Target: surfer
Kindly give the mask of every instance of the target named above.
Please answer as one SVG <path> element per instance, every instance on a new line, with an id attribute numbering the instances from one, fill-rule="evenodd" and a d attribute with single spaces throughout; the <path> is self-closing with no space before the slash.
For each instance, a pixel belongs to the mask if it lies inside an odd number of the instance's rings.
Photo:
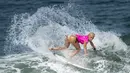
<path id="1" fill-rule="evenodd" d="M 77 49 L 73 51 L 70 56 L 71 57 L 75 56 L 77 53 L 79 53 L 80 50 L 81 50 L 80 44 L 83 44 L 84 47 L 84 54 L 85 54 L 85 56 L 87 56 L 87 45 L 89 41 L 91 45 L 93 47 L 93 50 L 96 50 L 96 48 L 92 41 L 94 39 L 95 35 L 93 32 L 90 32 L 88 35 L 81 35 L 81 34 L 70 35 L 69 37 L 67 34 L 65 39 L 65 43 L 64 46 L 61 47 L 49 48 L 49 50 L 63 50 L 63 49 L 67 49 L 71 43 Z M 80 43 L 80 44 L 79 43 Z"/>

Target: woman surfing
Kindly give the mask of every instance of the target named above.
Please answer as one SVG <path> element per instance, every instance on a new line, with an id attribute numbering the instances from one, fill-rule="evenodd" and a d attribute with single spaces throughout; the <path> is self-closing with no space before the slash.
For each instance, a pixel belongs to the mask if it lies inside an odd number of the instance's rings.
<path id="1" fill-rule="evenodd" d="M 93 48 L 93 50 L 96 50 L 96 48 L 92 41 L 94 39 L 95 35 L 93 32 L 91 32 L 87 35 L 83 35 L 79 34 L 71 35 L 70 36 L 66 35 L 65 42 L 64 46 L 57 47 L 53 48 L 49 48 L 49 50 L 60 50 L 67 49 L 70 45 L 71 44 L 77 49 L 73 51 L 70 56 L 71 57 L 75 56 L 78 52 L 79 54 L 79 52 L 81 49 L 80 45 L 81 43 L 84 47 L 84 53 L 86 57 L 87 55 L 87 45 L 89 41 L 90 43 Z M 80 43 L 80 44 L 79 45 L 79 43 Z"/>

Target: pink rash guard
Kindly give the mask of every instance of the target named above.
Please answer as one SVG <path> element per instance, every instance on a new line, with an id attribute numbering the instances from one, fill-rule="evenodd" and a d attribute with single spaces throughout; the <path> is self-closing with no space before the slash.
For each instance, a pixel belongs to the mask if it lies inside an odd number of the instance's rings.
<path id="1" fill-rule="evenodd" d="M 82 44 L 84 44 L 84 42 L 87 42 L 87 44 L 89 40 L 88 39 L 88 35 L 84 35 L 76 34 L 77 41 Z"/>

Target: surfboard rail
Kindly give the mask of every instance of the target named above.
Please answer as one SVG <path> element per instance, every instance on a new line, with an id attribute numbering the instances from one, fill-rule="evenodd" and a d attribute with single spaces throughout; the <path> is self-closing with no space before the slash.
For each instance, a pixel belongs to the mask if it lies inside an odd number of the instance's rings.
<path id="1" fill-rule="evenodd" d="M 56 54 L 55 55 L 58 59 L 64 63 L 77 67 L 83 69 L 93 71 L 93 69 L 87 68 L 84 67 L 77 64 L 75 64 L 69 61 L 65 58 Z"/>

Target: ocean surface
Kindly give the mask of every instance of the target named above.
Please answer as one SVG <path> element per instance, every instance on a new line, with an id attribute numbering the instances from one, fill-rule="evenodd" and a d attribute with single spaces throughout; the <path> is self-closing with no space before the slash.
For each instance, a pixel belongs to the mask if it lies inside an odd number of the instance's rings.
<path id="1" fill-rule="evenodd" d="M 0 0 L 0 73 L 130 73 L 130 0 Z M 57 59 L 52 53 L 48 48 L 53 47 L 60 46 L 64 44 L 65 35 L 68 35 L 78 33 L 83 34 L 87 34 L 90 32 L 94 32 L 96 35 L 93 41 L 97 49 L 97 52 L 93 51 L 89 43 L 88 46 L 88 56 L 84 56 L 83 49 L 81 52 L 71 59 L 68 59 L 73 63 L 75 63 L 81 66 L 93 69 L 93 71 L 87 70 L 82 69 L 71 65 L 66 64 Z M 59 51 L 54 51 L 58 54 L 67 58 L 69 53 L 75 49 L 72 45 L 67 50 Z M 83 48 L 81 44 L 82 49 Z"/>

